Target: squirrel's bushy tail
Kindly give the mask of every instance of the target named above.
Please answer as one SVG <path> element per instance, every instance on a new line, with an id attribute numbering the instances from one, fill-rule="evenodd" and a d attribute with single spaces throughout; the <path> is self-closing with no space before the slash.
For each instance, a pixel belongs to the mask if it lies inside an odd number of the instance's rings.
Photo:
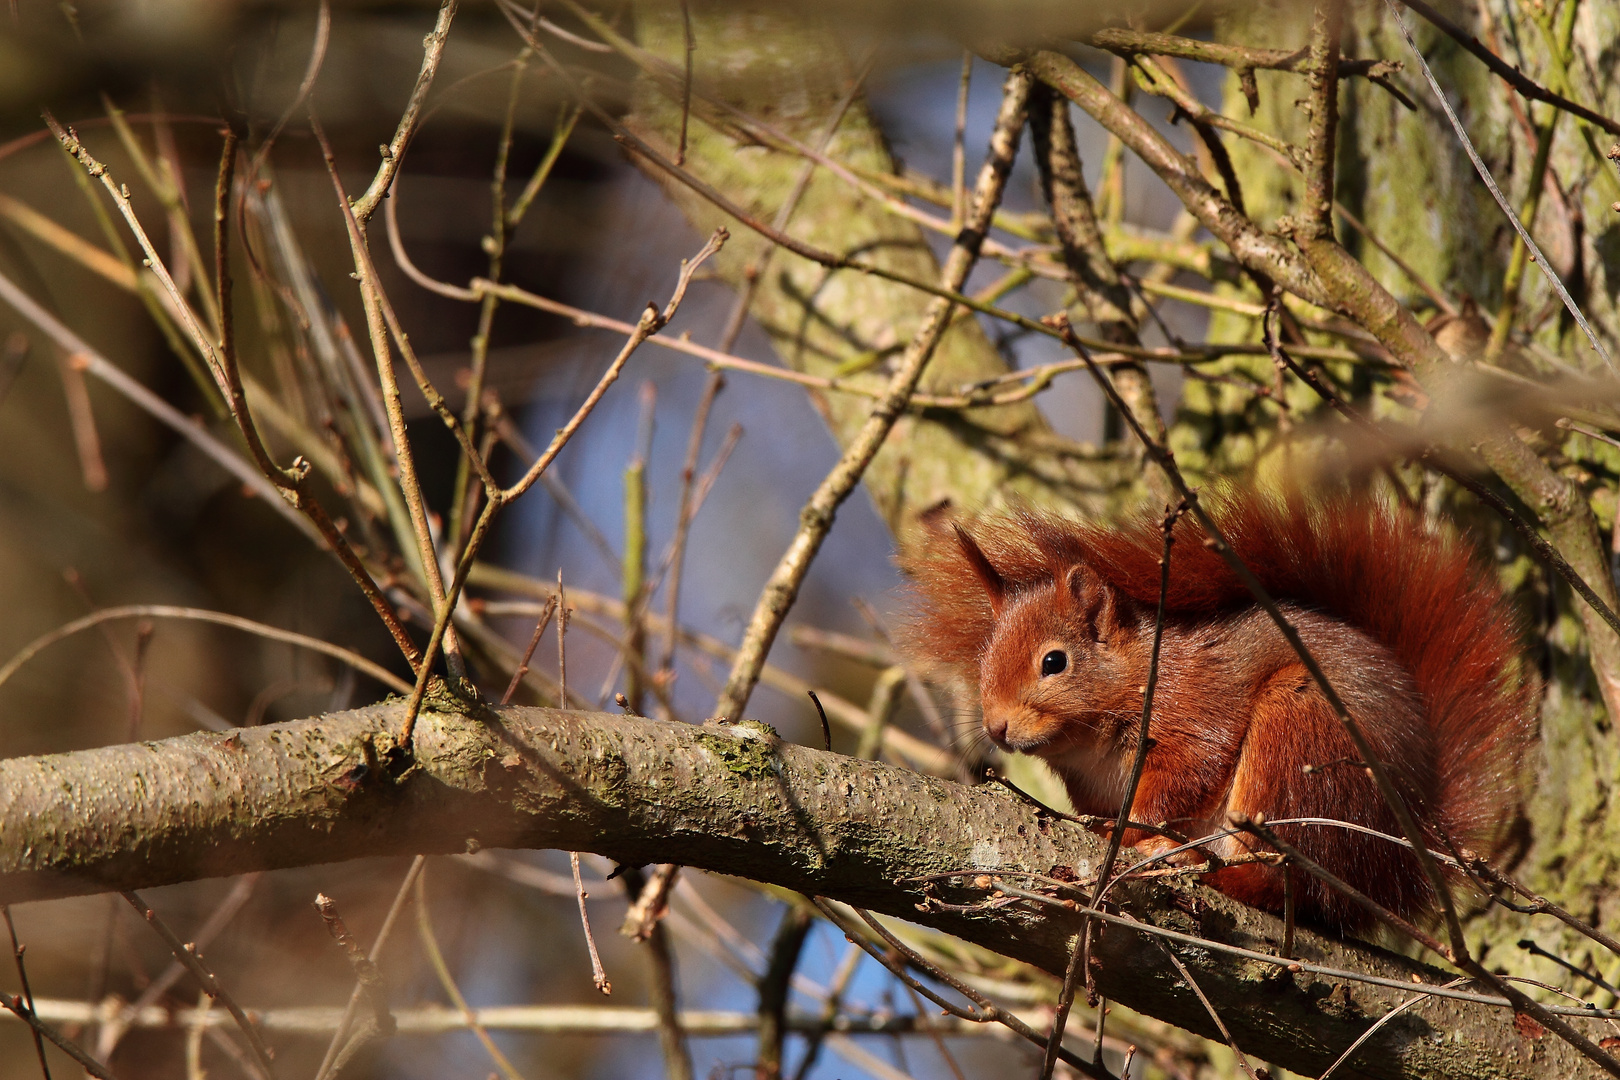
<path id="1" fill-rule="evenodd" d="M 1421 696 L 1437 749 L 1439 826 L 1458 844 L 1492 844 L 1534 733 L 1540 679 L 1526 666 L 1519 625 L 1489 567 L 1457 535 L 1430 527 L 1417 513 L 1360 495 L 1314 499 L 1297 493 L 1275 498 L 1246 492 L 1212 501 L 1212 515 L 1234 550 L 1275 599 L 1310 607 L 1351 624 L 1390 649 L 1412 677 Z M 1174 611 L 1212 613 L 1253 603 L 1250 592 L 1218 553 L 1205 545 L 1204 529 L 1187 516 L 1177 528 L 1168 601 Z M 1155 522 L 1138 522 L 1124 529 L 1083 528 L 1086 558 L 1134 600 L 1157 603 L 1161 536 Z"/>

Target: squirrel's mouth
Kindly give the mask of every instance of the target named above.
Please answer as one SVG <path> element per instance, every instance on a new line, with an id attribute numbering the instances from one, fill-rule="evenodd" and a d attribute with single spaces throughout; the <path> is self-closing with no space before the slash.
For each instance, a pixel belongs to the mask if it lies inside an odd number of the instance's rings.
<path id="1" fill-rule="evenodd" d="M 993 733 L 989 733 L 990 740 L 999 748 L 1005 751 L 1031 754 L 1040 756 L 1043 748 L 1052 743 L 1054 735 L 1031 735 L 1009 729 L 999 737 Z"/>
<path id="2" fill-rule="evenodd" d="M 1083 726 L 1077 739 L 1076 726 L 1059 717 L 1050 716 L 1032 708 L 1024 707 L 1018 709 L 985 713 L 984 727 L 987 735 L 994 744 L 1004 751 L 1024 753 L 1044 757 L 1062 756 L 1074 750 L 1077 744 L 1089 743 Z"/>
<path id="3" fill-rule="evenodd" d="M 1011 709 L 986 712 L 984 727 L 987 737 L 1001 750 L 1039 757 L 1056 767 L 1074 757 L 1091 763 L 1114 750 L 1105 716 L 1051 715 L 1027 705 Z"/>

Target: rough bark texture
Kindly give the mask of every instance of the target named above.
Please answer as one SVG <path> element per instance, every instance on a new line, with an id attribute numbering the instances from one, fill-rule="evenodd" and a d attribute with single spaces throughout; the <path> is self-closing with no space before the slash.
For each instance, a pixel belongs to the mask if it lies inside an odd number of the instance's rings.
<path id="1" fill-rule="evenodd" d="M 1100 839 L 995 787 L 970 788 L 872 762 L 781 743 L 759 723 L 697 727 L 610 715 L 513 708 L 474 716 L 441 711 L 424 714 L 417 728 L 415 761 L 397 778 L 387 768 L 401 706 L 396 703 L 297 722 L 0 763 L 0 903 L 160 885 L 201 877 L 389 854 L 458 852 L 485 846 L 568 848 L 635 864 L 668 860 L 838 899 L 931 926 L 1056 973 L 1064 969 L 1079 916 L 1012 905 L 984 913 L 917 912 L 922 891 L 905 879 L 948 872 L 1093 872 L 1102 850 Z M 1318 1072 L 1406 991 L 1339 982 L 1179 944 L 1176 950 L 1244 1049 L 1298 1072 Z M 1588 1075 L 1568 1047 L 1549 1037 L 1522 1040 L 1505 1012 L 1436 999 L 1380 1028 L 1341 1076 L 1477 1079 Z M 1206 1012 L 1155 939 L 1107 925 L 1094 946 L 1096 987 L 1112 1001 L 1217 1038 Z M 1119 895 L 1122 912 L 1141 921 L 1274 955 L 1282 932 L 1277 921 L 1198 887 L 1136 882 Z M 1304 962 L 1399 980 L 1443 981 L 1441 973 L 1381 951 L 1301 932 L 1295 955 Z M 946 887 L 941 898 L 971 903 L 984 893 Z"/>
<path id="2" fill-rule="evenodd" d="M 1346 22 L 1346 54 L 1400 60 L 1406 69 L 1396 80 L 1419 108 L 1410 112 L 1385 90 L 1359 78 L 1344 83 L 1338 164 L 1338 199 L 1420 274 L 1456 298 L 1472 297 L 1488 310 L 1496 308 L 1512 230 L 1470 165 L 1382 3 L 1352 5 Z M 1517 871 L 1529 884 L 1601 926 L 1613 925 L 1620 854 L 1620 821 L 1609 794 L 1620 754 L 1602 703 L 1620 700 L 1609 674 L 1620 673 L 1620 642 L 1581 602 L 1560 588 L 1548 641 L 1550 679 L 1542 711 L 1542 763 L 1526 807 L 1528 852 Z M 1495 176 L 1517 206 L 1525 196 L 1533 152 L 1498 83 L 1483 66 L 1406 9 L 1406 21 Z M 1614 580 L 1589 507 L 1590 476 L 1565 465 L 1560 473 L 1546 470 L 1506 434 L 1481 448 L 1491 465 L 1548 526 L 1547 535 L 1601 596 L 1614 596 Z M 1549 920 L 1530 922 L 1497 909 L 1471 924 L 1469 937 L 1515 969 L 1556 983 L 1568 976 L 1553 965 L 1527 956 L 1517 946 L 1523 938 L 1608 976 L 1616 961 Z M 1614 303 L 1620 229 L 1606 203 L 1613 195 L 1595 175 L 1580 194 L 1588 227 L 1599 239 L 1586 251 L 1588 286 L 1582 305 L 1604 322 Z M 1293 49 L 1305 42 L 1310 8 L 1266 0 L 1227 8 L 1217 34 L 1225 41 Z M 1297 209 L 1303 181 L 1249 143 L 1227 139 L 1250 211 L 1268 221 Z M 1614 112 L 1613 44 L 1620 16 L 1612 4 L 1581 3 L 1574 45 L 1605 83 L 1582 100 Z M 1183 413 L 1212 455 L 1228 455 L 1243 442 L 1218 443 L 1237 398 L 1221 385 L 1188 384 Z M 1308 120 L 1295 105 L 1305 86 L 1298 76 L 1260 70 L 1257 126 L 1286 135 L 1302 135 Z M 1510 62 L 1525 62 L 1527 73 L 1545 82 L 1546 41 L 1519 5 L 1488 2 Z M 1420 309 L 1427 302 L 1408 276 L 1340 220 L 1337 236 L 1387 290 Z M 1579 261 L 1579 239 L 1546 199 L 1532 229 L 1567 282 Z M 1564 179 L 1594 172 L 1586 146 L 1566 116 L 1554 144 L 1553 162 Z M 1594 364 L 1589 348 L 1557 332 L 1555 318 L 1538 339 L 1576 365 Z M 1526 308 L 1545 304 L 1548 288 L 1534 273 L 1525 279 Z M 1248 107 L 1235 78 L 1228 83 L 1225 112 L 1246 118 Z M 1247 335 L 1251 327 L 1218 317 L 1213 333 Z M 1443 9 L 1483 38 L 1485 27 L 1460 8 Z M 1613 453 L 1595 444 L 1570 450 L 1611 464 Z M 1612 521 L 1615 507 L 1603 491 L 1597 515 Z M 1520 565 L 1509 576 L 1515 583 L 1538 571 Z M 1487 513 L 1475 515 L 1483 532 L 1498 528 Z M 1295 394 L 1295 405 L 1310 407 L 1308 396 Z"/>

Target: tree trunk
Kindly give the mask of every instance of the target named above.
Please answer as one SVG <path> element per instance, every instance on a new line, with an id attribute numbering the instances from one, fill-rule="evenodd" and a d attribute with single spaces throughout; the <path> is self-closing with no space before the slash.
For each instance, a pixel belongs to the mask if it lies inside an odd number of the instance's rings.
<path id="1" fill-rule="evenodd" d="M 1541 759 L 1527 784 L 1529 798 L 1508 848 L 1522 857 L 1514 872 L 1532 887 L 1601 927 L 1614 925 L 1620 867 L 1620 815 L 1609 796 L 1620 762 L 1612 721 L 1614 672 L 1620 668 L 1620 641 L 1550 570 L 1537 564 L 1496 516 L 1449 488 L 1450 511 L 1510 555 L 1503 573 L 1530 612 L 1549 678 L 1542 710 Z M 1417 107 L 1411 111 L 1386 90 L 1360 78 L 1342 85 L 1338 199 L 1417 274 L 1451 297 L 1497 312 L 1514 232 L 1467 158 L 1383 3 L 1355 4 L 1346 20 L 1345 55 L 1401 60 L 1405 70 L 1393 79 Z M 1620 281 L 1620 229 L 1608 204 L 1615 196 L 1574 123 L 1561 119 L 1551 160 L 1559 177 L 1586 177 L 1565 211 L 1556 199 L 1544 197 L 1531 232 L 1597 326 L 1614 325 L 1614 289 Z M 1501 82 L 1476 59 L 1403 6 L 1404 19 L 1504 193 L 1520 209 L 1528 190 L 1535 149 Z M 1533 921 L 1494 907 L 1470 923 L 1470 940 L 1481 954 L 1557 983 L 1568 977 L 1558 966 L 1523 955 L 1518 942 L 1526 939 L 1608 979 L 1620 970 L 1620 961 L 1549 918 Z M 1267 223 L 1296 209 L 1303 187 L 1300 177 L 1250 142 L 1226 137 L 1249 211 Z M 1228 8 L 1217 29 L 1220 40 L 1284 49 L 1302 47 L 1311 18 L 1310 6 L 1270 1 Z M 1584 2 L 1574 29 L 1573 46 L 1606 81 L 1596 96 L 1574 95 L 1611 116 L 1620 104 L 1609 57 L 1620 23 L 1615 5 Z M 1487 3 L 1496 20 L 1495 44 L 1543 85 L 1553 80 L 1545 64 L 1547 39 L 1519 5 Z M 1308 121 L 1298 104 L 1304 84 L 1298 75 L 1256 71 L 1260 100 L 1255 125 L 1291 138 L 1302 136 Z M 1612 460 L 1613 452 L 1577 435 L 1564 448 L 1572 463 L 1564 470 L 1606 524 L 1615 520 L 1614 496 L 1591 475 Z M 1340 218 L 1338 236 L 1388 290 L 1416 308 L 1429 305 L 1413 278 Z M 1585 340 L 1555 314 L 1536 334 L 1536 340 L 1578 367 L 1599 366 Z M 1186 419 L 1209 435 L 1231 411 L 1224 387 L 1189 386 Z M 1522 313 L 1545 310 L 1557 300 L 1533 265 L 1524 280 Z M 1582 573 L 1603 596 L 1613 595 L 1613 578 L 1597 550 Z M 1236 77 L 1228 82 L 1224 112 L 1247 119 L 1249 108 Z M 1470 32 L 1493 44 L 1486 24 L 1446 8 Z M 1468 360 L 1480 357 L 1481 337 L 1474 335 Z M 1549 533 L 1573 562 L 1580 554 Z M 1296 405 L 1316 407 L 1302 387 Z M 1220 329 L 1229 334 L 1253 332 L 1229 323 Z M 1524 111 L 1539 120 L 1540 109 L 1520 100 Z M 1582 218 L 1598 236 L 1583 236 Z"/>

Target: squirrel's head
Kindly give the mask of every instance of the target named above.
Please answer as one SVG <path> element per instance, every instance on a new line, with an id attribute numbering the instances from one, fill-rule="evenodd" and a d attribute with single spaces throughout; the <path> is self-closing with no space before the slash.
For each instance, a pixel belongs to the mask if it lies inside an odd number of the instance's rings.
<path id="1" fill-rule="evenodd" d="M 958 529 L 956 539 L 964 559 L 973 568 L 993 612 L 993 628 L 980 656 L 979 684 L 985 731 L 992 741 L 1005 750 L 1030 753 L 1053 761 L 1114 744 L 1122 727 L 1134 722 L 1142 700 L 1131 684 L 1137 664 L 1130 662 L 1143 635 L 1136 607 L 1084 561 L 1054 567 L 1045 580 L 1031 584 L 1010 585 L 967 533 Z"/>

